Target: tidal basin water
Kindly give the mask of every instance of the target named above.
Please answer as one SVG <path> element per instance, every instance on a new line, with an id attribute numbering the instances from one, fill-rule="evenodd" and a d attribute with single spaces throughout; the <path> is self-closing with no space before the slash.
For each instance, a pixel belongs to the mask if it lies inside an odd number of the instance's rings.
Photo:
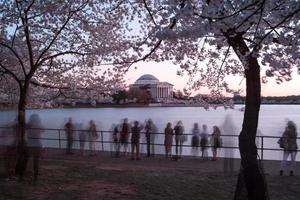
<path id="1" fill-rule="evenodd" d="M 87 128 L 89 120 L 94 120 L 99 131 L 107 131 L 111 130 L 112 124 L 119 124 L 123 118 L 128 118 L 129 122 L 137 120 L 143 123 L 147 119 L 151 118 L 158 128 L 158 132 L 163 132 L 166 125 L 169 121 L 174 126 L 178 120 L 182 121 L 185 128 L 185 133 L 191 133 L 194 122 L 199 123 L 200 129 L 204 123 L 208 126 L 209 135 L 212 131 L 212 126 L 216 125 L 221 127 L 222 134 L 238 135 L 241 129 L 243 117 L 242 105 L 238 105 L 233 109 L 225 109 L 221 106 L 216 109 L 211 108 L 207 110 L 200 107 L 147 107 L 113 108 L 81 108 L 59 109 L 36 109 L 27 111 L 27 117 L 34 113 L 40 116 L 43 126 L 50 129 L 62 129 L 69 117 L 72 117 L 75 125 L 81 123 Z M 261 107 L 258 127 L 262 136 L 281 136 L 286 124 L 287 120 L 292 120 L 296 123 L 299 133 L 300 121 L 300 105 L 262 105 Z M 12 111 L 2 111 L 0 114 L 0 126 L 5 126 L 10 123 L 15 119 L 16 113 Z M 264 150 L 264 159 L 281 159 L 282 155 L 282 151 L 274 151 Z M 222 137 L 224 147 L 238 147 L 237 137 L 226 137 Z M 263 143 L 264 148 L 278 148 L 277 142 L 278 138 L 269 138 L 265 137 Z M 48 130 L 43 133 L 42 138 L 59 139 L 59 132 L 55 130 Z M 43 146 L 58 148 L 59 144 L 58 140 L 42 140 Z M 112 147 L 107 142 L 103 145 L 99 142 L 96 149 L 101 150 L 103 146 L 105 151 L 110 151 Z M 61 142 L 60 144 L 63 149 L 66 146 L 64 130 L 60 132 Z M 103 132 L 103 141 L 111 141 L 111 134 L 108 132 Z M 232 119 L 232 125 L 226 128 L 228 124 L 224 124 L 225 117 L 229 115 Z M 159 135 L 156 139 L 156 143 L 163 144 L 164 140 L 164 135 Z M 156 146 L 156 153 L 164 154 L 164 146 Z M 191 147 L 184 147 L 183 154 L 187 155 L 191 155 Z M 239 157 L 239 150 L 232 150 L 232 156 Z M 227 149 L 221 149 L 219 153 L 223 157 L 226 153 Z M 191 145 L 191 135 L 184 144 Z M 257 142 L 259 147 L 263 144 L 260 138 Z M 141 145 L 142 152 L 146 151 L 145 145 Z M 76 141 L 73 147 L 78 148 L 79 144 Z M 141 142 L 146 141 L 142 134 Z M 78 138 L 78 133 L 75 133 L 75 138 Z M 208 149 L 209 155 L 211 155 L 211 150 Z M 300 146 L 300 141 L 298 140 L 298 146 Z M 175 147 L 172 152 L 175 153 Z M 86 148 L 89 146 L 86 143 Z M 297 160 L 300 160 L 298 155 Z"/>

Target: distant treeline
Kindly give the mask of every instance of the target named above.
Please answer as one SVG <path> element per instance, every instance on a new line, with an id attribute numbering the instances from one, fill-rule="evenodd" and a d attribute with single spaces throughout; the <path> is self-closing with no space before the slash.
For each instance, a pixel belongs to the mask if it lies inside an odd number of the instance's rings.
<path id="1" fill-rule="evenodd" d="M 264 104 L 300 104 L 300 95 L 292 95 L 290 96 L 270 96 L 260 98 L 262 99 L 261 103 Z M 244 104 L 245 102 L 245 97 L 243 96 L 238 96 L 238 95 L 233 97 L 233 100 L 235 104 Z"/>

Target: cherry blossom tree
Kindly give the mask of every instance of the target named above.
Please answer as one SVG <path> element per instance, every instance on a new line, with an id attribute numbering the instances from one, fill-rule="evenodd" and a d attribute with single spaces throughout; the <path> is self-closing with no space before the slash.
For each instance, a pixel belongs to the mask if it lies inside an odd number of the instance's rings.
<path id="1" fill-rule="evenodd" d="M 46 101 L 62 94 L 67 96 L 73 93 L 86 95 L 87 91 L 94 91 L 89 95 L 94 98 L 99 94 L 104 93 L 122 85 L 123 68 L 114 68 L 110 67 L 116 57 L 120 57 L 122 49 L 127 49 L 128 42 L 122 36 L 127 27 L 125 22 L 128 11 L 128 5 L 121 1 L 105 0 L 101 1 L 89 0 L 48 0 L 44 1 L 32 0 L 0 0 L 0 69 L 1 93 L 0 97 L 2 102 L 10 102 L 18 107 L 18 118 L 23 142 L 24 133 L 26 105 L 32 105 L 39 104 L 42 100 Z"/>
<path id="2" fill-rule="evenodd" d="M 136 37 L 133 55 L 138 56 L 126 62 L 150 61 L 150 60 L 159 62 L 169 60 L 180 66 L 179 74 L 186 73 L 190 76 L 191 88 L 196 90 L 202 87 L 211 88 L 213 97 L 219 97 L 226 92 L 234 92 L 226 81 L 227 75 L 235 75 L 244 76 L 246 81 L 246 103 L 242 128 L 239 137 L 239 146 L 241 158 L 241 170 L 234 199 L 268 199 L 267 188 L 261 164 L 257 157 L 257 148 L 255 143 L 261 99 L 261 82 L 267 82 L 269 78 L 273 78 L 279 83 L 290 80 L 292 71 L 296 70 L 300 71 L 300 2 L 296 0 L 285 1 L 281 0 L 170 0 L 159 0 L 155 1 L 145 0 L 137 0 L 135 8 L 138 12 L 140 26 L 136 29 L 141 31 Z M 247 190 L 246 196 L 242 197 L 243 185 L 245 185 Z"/>
<path id="3" fill-rule="evenodd" d="M 20 136 L 18 144 L 18 165 L 24 165 L 24 146 L 26 106 L 37 106 L 60 95 L 69 96 L 75 95 L 96 98 L 100 95 L 123 85 L 122 78 L 125 64 L 117 67 L 111 67 L 115 59 L 122 56 L 122 51 L 128 48 L 129 43 L 123 36 L 128 27 L 126 22 L 129 10 L 128 4 L 120 0 L 43 0 L 0 0 L 0 89 L 1 93 L 0 98 L 5 105 L 17 107 Z"/>

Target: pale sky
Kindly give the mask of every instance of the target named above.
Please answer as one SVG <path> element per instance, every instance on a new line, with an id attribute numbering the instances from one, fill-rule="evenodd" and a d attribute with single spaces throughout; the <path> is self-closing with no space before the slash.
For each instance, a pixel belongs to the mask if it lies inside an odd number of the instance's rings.
<path id="1" fill-rule="evenodd" d="M 178 68 L 170 63 L 165 62 L 161 63 L 149 62 L 150 63 L 143 62 L 139 62 L 141 63 L 136 64 L 136 69 L 133 65 L 130 69 L 125 76 L 125 80 L 128 85 L 134 83 L 138 78 L 144 74 L 151 74 L 158 78 L 159 80 L 164 82 L 168 82 L 174 85 L 174 89 L 178 89 L 182 90 L 187 83 L 188 77 L 184 77 L 178 76 L 176 72 L 177 72 Z M 296 95 L 300 95 L 300 75 L 297 75 L 295 68 L 293 76 L 293 81 L 285 82 L 280 85 L 276 84 L 275 80 L 270 79 L 267 84 L 262 84 L 262 96 L 279 96 Z M 236 76 L 234 77 L 229 77 L 229 83 L 232 88 L 237 89 L 245 89 L 245 80 L 241 77 Z M 208 93 L 208 90 L 204 89 L 200 91 L 193 94 L 200 93 Z"/>

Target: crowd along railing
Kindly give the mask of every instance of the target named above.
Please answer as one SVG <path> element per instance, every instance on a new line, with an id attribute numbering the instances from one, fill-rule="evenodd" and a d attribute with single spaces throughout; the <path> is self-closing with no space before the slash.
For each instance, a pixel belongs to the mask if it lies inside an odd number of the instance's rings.
<path id="1" fill-rule="evenodd" d="M 59 149 L 63 149 L 66 147 L 63 144 L 67 142 L 66 131 L 63 129 L 57 129 L 45 128 L 41 129 L 37 128 L 31 128 L 31 130 L 35 130 L 40 132 L 40 138 L 34 137 L 29 137 L 31 138 L 25 137 L 30 140 L 53 141 L 55 141 L 59 144 L 57 145 Z M 277 142 L 280 136 L 273 136 L 259 135 L 255 137 L 260 143 L 256 149 L 261 152 L 259 156 L 261 160 L 264 160 L 264 151 L 282 151 L 285 149 L 280 148 Z M 113 131 L 104 131 L 102 130 L 97 132 L 99 136 L 95 142 L 101 144 L 101 151 L 107 151 L 105 148 L 105 144 L 115 144 L 112 138 Z M 16 136 L 15 129 L 8 127 L 0 127 L 0 145 L 7 145 L 5 141 L 14 139 Z M 265 147 L 265 140 L 272 139 L 277 147 Z M 225 138 L 235 138 L 237 141 L 239 135 L 226 134 L 222 134 L 221 137 L 224 141 Z M 238 149 L 238 146 L 223 145 L 219 148 L 226 149 Z M 89 130 L 73 130 L 75 134 L 82 132 L 86 133 L 88 136 Z M 45 137 L 43 136 L 47 134 L 49 136 L 50 132 L 56 132 L 57 137 Z M 183 147 L 193 148 L 190 141 L 188 145 L 186 141 L 182 146 Z M 151 145 L 158 146 L 164 146 L 164 143 L 151 143 Z M 164 136 L 164 133 L 160 132 L 155 133 L 151 133 L 157 136 Z M 191 133 L 183 133 L 188 138 L 190 138 L 194 135 Z M 72 142 L 80 142 L 79 137 L 75 137 Z M 147 145 L 147 142 L 140 142 L 140 145 Z M 141 138 L 145 136 L 145 132 L 141 132 Z M 208 148 L 213 147 L 211 144 L 204 146 Z M 130 144 L 130 137 L 128 137 L 128 144 Z M 296 140 L 299 141 L 300 137 L 297 137 Z M 89 140 L 85 140 L 85 142 L 89 142 Z M 175 146 L 174 141 L 172 146 Z M 208 137 L 212 137 L 209 134 Z M 108 137 L 110 139 L 104 139 Z M 112 152 L 112 149 L 108 150 Z"/>

